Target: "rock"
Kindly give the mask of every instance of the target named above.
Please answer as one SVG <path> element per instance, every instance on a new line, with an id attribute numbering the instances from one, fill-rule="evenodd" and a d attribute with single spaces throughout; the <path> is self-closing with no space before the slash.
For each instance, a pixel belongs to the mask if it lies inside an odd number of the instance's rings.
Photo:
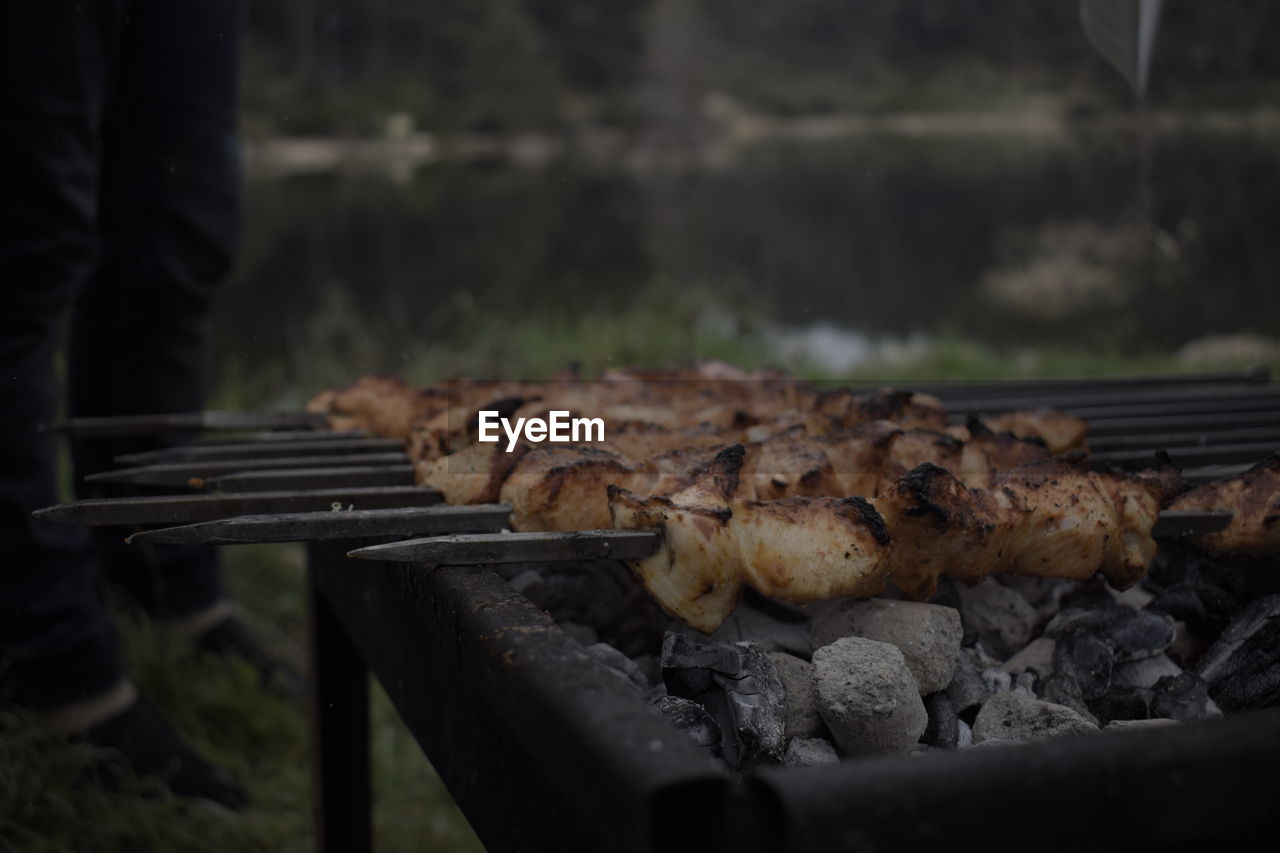
<path id="1" fill-rule="evenodd" d="M 802 767 L 826 765 L 839 763 L 839 757 L 835 748 L 829 741 L 821 738 L 792 738 L 787 745 L 783 761 L 784 766 Z"/>
<path id="2" fill-rule="evenodd" d="M 1027 671 L 1033 672 L 1042 679 L 1051 676 L 1054 671 L 1054 653 L 1056 645 L 1053 639 L 1046 637 L 1039 637 L 1020 650 L 1001 665 L 1001 669 L 1012 676 L 1016 676 Z"/>
<path id="3" fill-rule="evenodd" d="M 979 707 L 991 694 L 970 651 L 962 650 L 956 657 L 954 673 L 951 683 L 945 689 L 956 713 L 962 715 L 971 709 Z"/>
<path id="4" fill-rule="evenodd" d="M 812 629 L 812 640 L 815 648 L 827 645 L 842 637 L 857 636 L 889 643 L 901 651 L 923 694 L 928 694 L 944 689 L 951 680 L 963 633 L 959 614 L 955 609 L 934 604 L 901 600 L 872 599 L 864 601 L 845 600 L 815 618 Z"/>
<path id="5" fill-rule="evenodd" d="M 1163 676 L 1176 676 L 1183 670 L 1164 653 L 1153 657 L 1117 664 L 1112 670 L 1112 683 L 1128 687 L 1151 688 Z"/>
<path id="6" fill-rule="evenodd" d="M 958 732 L 957 747 L 963 749 L 971 746 L 973 742 L 972 729 L 962 718 L 957 725 Z"/>
<path id="7" fill-rule="evenodd" d="M 1117 720 L 1147 719 L 1150 715 L 1148 705 L 1151 691 L 1140 688 L 1113 684 L 1106 692 L 1089 703 L 1089 707 L 1099 723 L 1104 724 Z"/>
<path id="8" fill-rule="evenodd" d="M 1104 727 L 1105 730 L 1122 730 L 1164 727 L 1170 725 L 1177 725 L 1179 721 L 1166 718 L 1153 718 L 1149 719 L 1113 720 Z"/>
<path id="9" fill-rule="evenodd" d="M 1055 639 L 1060 645 L 1072 639 L 1087 636 L 1105 643 L 1111 649 L 1116 662 L 1128 661 L 1163 653 L 1174 640 L 1173 620 L 1167 615 L 1146 610 L 1136 610 L 1112 603 L 1110 605 L 1088 609 L 1073 608 L 1061 611 L 1045 628 L 1045 635 Z"/>
<path id="10" fill-rule="evenodd" d="M 1097 731 L 1097 727 L 1071 708 L 1032 698 L 1021 692 L 1010 692 L 993 695 L 980 711 L 973 727 L 973 738 L 976 745 L 988 740 L 1003 740 L 1034 741 L 1075 734 Z"/>
<path id="11" fill-rule="evenodd" d="M 735 610 L 710 637 L 713 641 L 729 643 L 744 641 L 755 642 L 767 652 L 780 651 L 806 660 L 810 660 L 812 649 L 810 638 L 810 618 L 808 614 L 796 607 L 755 595 L 745 597 Z"/>
<path id="12" fill-rule="evenodd" d="M 1096 718 L 1090 710 L 1084 699 L 1079 686 L 1071 675 L 1063 673 L 1056 673 L 1040 683 L 1039 688 L 1039 699 L 1068 707 L 1075 711 L 1087 720 L 1096 724 Z"/>
<path id="13" fill-rule="evenodd" d="M 691 700 L 680 697 L 668 695 L 657 700 L 651 706 L 666 719 L 713 755 L 719 755 L 722 739 L 722 733 L 720 727 L 708 712 L 699 704 Z"/>
<path id="14" fill-rule="evenodd" d="M 959 735 L 959 719 L 945 692 L 935 692 L 924 697 L 923 701 L 928 717 L 928 722 L 920 740 L 925 744 L 941 748 L 952 749 L 957 747 Z"/>
<path id="15" fill-rule="evenodd" d="M 823 732 L 823 724 L 817 708 L 814 667 L 810 662 L 782 652 L 770 652 L 769 657 L 773 662 L 782 680 L 786 693 L 786 714 L 785 735 L 789 738 L 810 739 Z"/>
<path id="16" fill-rule="evenodd" d="M 996 668 L 989 668 L 982 671 L 981 677 L 988 693 L 993 694 L 1007 691 L 1012 689 L 1012 679 L 1008 673 Z"/>
<path id="17" fill-rule="evenodd" d="M 752 643 L 719 644 L 702 641 L 686 635 L 669 633 L 663 642 L 661 662 L 662 677 L 669 694 L 693 700 L 704 707 L 716 721 L 724 736 L 720 752 L 731 767 L 748 768 L 759 764 L 780 762 L 783 753 L 786 714 L 784 686 L 774 664 L 758 646 Z"/>
<path id="18" fill-rule="evenodd" d="M 906 752 L 915 745 L 926 728 L 928 718 L 915 681 L 901 652 L 890 644 L 858 637 L 845 637 L 816 650 L 813 657 L 820 714 L 843 752 L 849 755 Z"/>
<path id="19" fill-rule="evenodd" d="M 1150 716 L 1186 721 L 1221 716 L 1222 712 L 1210 696 L 1206 683 L 1197 674 L 1185 671 L 1177 676 L 1160 678 L 1152 689 L 1152 696 L 1149 704 Z"/>
<path id="20" fill-rule="evenodd" d="M 1280 705 L 1280 594 L 1265 597 L 1250 604 L 1229 623 L 1215 644 L 1206 652 L 1196 669 L 1208 686 L 1209 692 L 1222 707 L 1231 711 Z"/>
<path id="21" fill-rule="evenodd" d="M 1091 700 L 1104 694 L 1109 687 L 1114 663 L 1114 653 L 1109 643 L 1089 633 L 1076 633 L 1067 635 L 1055 645 L 1055 671 L 1071 677 L 1078 686 L 1084 700 Z"/>
<path id="22" fill-rule="evenodd" d="M 961 615 L 966 643 L 971 638 L 979 640 L 1003 660 L 1027 644 L 1038 618 L 1036 610 L 1017 591 L 989 580 L 972 587 L 958 586 L 962 606 Z"/>
<path id="23" fill-rule="evenodd" d="M 559 623 L 559 627 L 570 637 L 584 647 L 590 647 L 598 642 L 598 636 L 595 630 L 589 626 L 571 622 Z"/>
<path id="24" fill-rule="evenodd" d="M 584 649 L 588 654 L 608 667 L 621 677 L 642 690 L 647 690 L 651 686 L 649 681 L 639 666 L 631 659 L 615 648 L 605 643 L 596 643 Z"/>

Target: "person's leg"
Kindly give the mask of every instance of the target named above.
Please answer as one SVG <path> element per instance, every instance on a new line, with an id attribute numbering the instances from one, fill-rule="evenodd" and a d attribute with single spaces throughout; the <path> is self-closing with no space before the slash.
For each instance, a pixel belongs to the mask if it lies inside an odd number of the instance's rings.
<path id="1" fill-rule="evenodd" d="M 97 587 L 98 570 L 89 539 L 82 528 L 32 520 L 31 511 L 58 502 L 54 438 L 38 427 L 55 419 L 57 395 L 54 356 L 59 328 L 74 292 L 94 264 L 99 150 L 98 135 L 106 95 L 110 37 L 116 10 L 105 4 L 50 0 L 6 7 L 0 33 L 0 96 L 6 123 L 0 135 L 0 413 L 0 538 L 5 552 L 0 564 L 0 657 L 10 660 L 16 700 L 32 709 L 52 709 L 91 699 L 116 687 L 123 678 L 115 636 Z"/>
<path id="2" fill-rule="evenodd" d="M 213 296 L 231 269 L 239 237 L 240 175 L 236 129 L 241 3 L 236 0 L 132 0 L 121 36 L 121 52 L 113 100 L 105 121 L 101 210 L 101 260 L 79 295 L 73 319 L 70 358 L 70 412 L 74 417 L 192 411 L 202 408 L 206 394 Z M 124 545 L 118 531 L 100 531 L 98 541 L 109 578 L 129 590 L 152 615 L 179 620 L 198 618 L 220 600 L 222 592 L 217 552 L 209 548 Z M 81 495 L 126 494 L 137 490 L 85 488 L 83 476 L 112 467 L 114 455 L 156 448 L 172 438 L 82 440 L 74 443 L 75 472 Z"/>

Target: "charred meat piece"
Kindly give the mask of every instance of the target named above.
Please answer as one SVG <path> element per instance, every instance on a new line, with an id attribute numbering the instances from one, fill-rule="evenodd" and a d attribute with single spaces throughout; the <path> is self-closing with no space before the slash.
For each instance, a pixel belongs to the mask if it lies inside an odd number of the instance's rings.
<path id="1" fill-rule="evenodd" d="M 1195 545 L 1212 554 L 1266 557 L 1280 555 L 1280 453 L 1238 475 L 1212 482 L 1187 491 L 1172 501 L 1168 508 L 1174 510 L 1231 510 L 1235 515 L 1226 530 L 1196 538 Z"/>
<path id="2" fill-rule="evenodd" d="M 1049 408 L 1038 408 L 1033 410 L 1018 410 L 987 417 L 982 419 L 983 426 L 996 433 L 1007 432 L 1019 438 L 1042 439 L 1052 454 L 1057 454 L 1084 447 L 1088 431 L 1088 425 L 1084 420 L 1061 411 Z"/>
<path id="3" fill-rule="evenodd" d="M 664 610 L 707 634 L 715 630 L 733 610 L 744 585 L 736 542 L 729 524 L 733 514 L 729 504 L 737 488 L 744 452 L 740 444 L 721 450 L 710 463 L 693 473 L 690 486 L 669 496 L 644 497 L 616 484 L 607 488 L 608 507 L 613 527 L 620 529 L 656 529 L 662 533 L 662 544 L 653 556 L 627 562 L 635 575 Z"/>
<path id="4" fill-rule="evenodd" d="M 759 592 L 770 597 L 793 602 L 810 602 L 841 596 L 869 598 L 884 590 L 890 539 L 883 519 L 866 499 L 821 497 L 735 502 L 730 525 L 746 583 Z"/>

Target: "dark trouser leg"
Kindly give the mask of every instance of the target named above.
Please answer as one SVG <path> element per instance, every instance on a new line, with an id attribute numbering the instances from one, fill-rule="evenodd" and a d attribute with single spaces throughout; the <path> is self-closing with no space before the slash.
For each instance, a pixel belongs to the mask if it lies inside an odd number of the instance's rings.
<path id="1" fill-rule="evenodd" d="M 73 415 L 84 416 L 193 411 L 203 407 L 207 387 L 212 302 L 217 287 L 229 274 L 239 235 L 239 159 L 236 131 L 241 4 L 235 0 L 132 0 L 120 37 L 121 50 L 115 98 L 104 128 L 100 262 L 79 295 L 73 319 L 70 358 L 70 407 Z M 108 577 L 131 591 L 148 610 L 161 616 L 184 617 L 208 607 L 222 595 L 217 552 L 206 548 L 123 546 L 120 531 L 101 531 L 99 541 Z M 76 478 L 111 467 L 113 455 L 161 447 L 167 439 L 100 439 L 75 443 Z"/>
<path id="2" fill-rule="evenodd" d="M 17 701 L 37 709 L 54 708 L 104 692 L 122 678 L 114 633 L 97 588 L 97 570 L 88 536 L 81 528 L 32 520 L 31 511 L 57 501 L 54 440 L 37 427 L 55 416 L 57 389 L 52 369 L 57 331 L 74 291 L 94 263 L 98 138 L 111 59 L 111 34 L 118 11 L 112 3 L 45 0 L 6 5 L 0 33 L 0 101 L 6 114 L 0 140 L 0 547 L 0 655 L 11 662 Z"/>

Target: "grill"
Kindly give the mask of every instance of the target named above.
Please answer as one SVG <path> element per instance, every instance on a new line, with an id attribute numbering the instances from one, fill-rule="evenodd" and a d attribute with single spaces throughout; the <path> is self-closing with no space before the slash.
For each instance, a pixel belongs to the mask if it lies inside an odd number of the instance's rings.
<path id="1" fill-rule="evenodd" d="M 134 540 L 220 544 L 296 541 L 307 542 L 317 839 L 323 851 L 358 851 L 370 848 L 367 672 L 375 675 L 485 844 L 492 850 L 751 851 L 969 848 L 1118 849 L 1242 843 L 1273 819 L 1280 795 L 1272 780 L 1280 752 L 1280 710 L 1249 712 L 1181 726 L 928 756 L 861 758 L 826 767 L 762 769 L 740 777 L 711 769 L 703 752 L 492 570 L 476 566 L 527 560 L 587 560 L 643 554 L 645 533 L 484 536 L 504 527 L 507 506 L 448 507 L 430 490 L 412 486 L 412 470 L 396 442 L 328 431 L 312 415 L 207 413 L 154 419 L 95 419 L 61 425 L 78 433 L 191 429 L 271 430 L 122 458 L 123 467 L 98 479 L 181 488 L 179 493 L 143 498 L 88 500 L 42 510 L 44 516 L 81 524 L 143 526 Z M 955 417 L 1050 405 L 1089 419 L 1092 457 L 1125 468 L 1139 468 L 1165 449 L 1193 483 L 1241 471 L 1280 448 L 1280 388 L 1263 373 L 1127 380 L 976 383 L 921 387 L 941 398 Z M 1171 519 L 1181 531 L 1220 528 L 1223 518 Z M 357 548 L 379 562 L 354 562 L 346 555 Z"/>

